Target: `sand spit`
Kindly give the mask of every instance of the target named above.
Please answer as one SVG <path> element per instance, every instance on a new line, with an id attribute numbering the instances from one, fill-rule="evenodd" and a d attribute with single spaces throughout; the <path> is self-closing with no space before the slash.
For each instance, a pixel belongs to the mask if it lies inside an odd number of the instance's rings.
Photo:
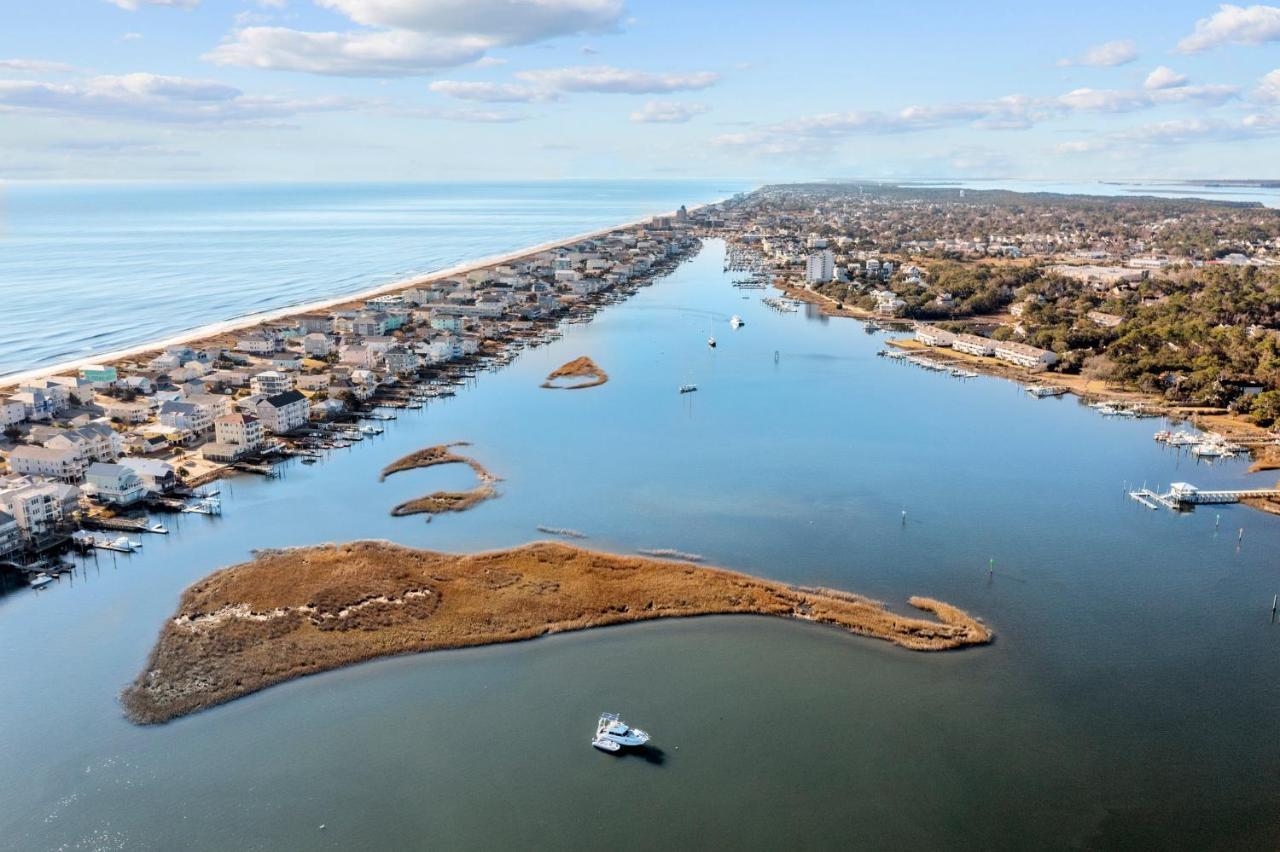
<path id="1" fill-rule="evenodd" d="M 637 552 L 642 555 L 655 558 L 666 559 L 671 559 L 690 562 L 700 562 L 704 560 L 703 556 L 699 554 L 690 553 L 668 548 L 637 548 Z"/>
<path id="2" fill-rule="evenodd" d="M 553 527 L 543 525 L 539 525 L 535 528 L 541 532 L 552 535 L 578 539 L 584 539 L 589 538 L 587 534 L 577 530 L 567 528 Z"/>
<path id="3" fill-rule="evenodd" d="M 583 356 L 566 363 L 548 375 L 547 380 L 542 383 L 541 387 L 551 389 L 582 389 L 602 385 L 608 381 L 608 374 L 588 357 Z M 589 381 L 568 385 L 558 385 L 553 382 L 557 379 L 571 377 L 588 377 Z"/>
<path id="4" fill-rule="evenodd" d="M 259 552 L 252 561 L 215 572 L 185 591 L 175 614 L 166 621 L 142 673 L 120 695 L 127 717 L 140 724 L 158 723 L 225 702 L 289 679 L 388 655 L 524 640 L 548 634 L 648 619 L 716 614 L 759 614 L 818 622 L 921 651 L 946 650 L 989 642 L 992 634 L 984 625 L 961 610 L 929 598 L 913 597 L 909 603 L 937 619 L 895 614 L 879 603 L 845 592 L 795 587 L 711 567 L 589 551 L 560 542 L 538 542 L 507 550 L 460 556 L 413 549 L 385 542 L 362 542 Z"/>
<path id="5" fill-rule="evenodd" d="M 452 447 L 469 446 L 469 442 L 454 442 L 425 448 L 400 458 L 383 469 L 380 475 L 380 482 L 394 473 L 444 464 L 465 464 L 471 467 L 480 481 L 480 485 L 468 491 L 440 491 L 399 504 L 391 510 L 391 514 L 398 517 L 416 514 L 433 514 L 464 511 L 499 494 L 493 484 L 500 480 L 473 458 L 452 452 Z"/>

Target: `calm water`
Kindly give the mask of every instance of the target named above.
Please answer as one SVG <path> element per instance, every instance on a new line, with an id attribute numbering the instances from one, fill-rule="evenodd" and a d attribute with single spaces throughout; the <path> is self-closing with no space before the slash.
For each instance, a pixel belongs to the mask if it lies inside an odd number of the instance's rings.
<path id="1" fill-rule="evenodd" d="M 873 356 L 881 342 L 852 321 L 776 314 L 729 285 L 717 242 L 672 276 L 450 400 L 400 417 L 385 434 L 312 467 L 291 466 L 281 481 L 235 480 L 221 520 L 184 516 L 170 537 L 147 536 L 144 555 L 100 559 L 46 591 L 0 597 L 0 847 L 17 849 L 698 848 L 830 848 L 1011 849 L 1135 845 L 1150 848 L 1274 848 L 1280 811 L 1280 692 L 1274 665 L 1280 626 L 1268 624 L 1271 596 L 1280 590 L 1280 522 L 1237 507 L 1182 516 L 1150 511 L 1121 497 L 1122 482 L 1187 480 L 1203 486 L 1250 481 L 1238 463 L 1199 465 L 1152 442 L 1159 421 L 1110 421 L 1068 399 L 1037 401 L 1002 379 L 955 380 Z M 122 720 L 115 693 L 135 675 L 182 589 L 211 569 L 247 558 L 250 548 L 368 537 L 445 550 L 493 548 L 530 541 L 538 524 L 583 529 L 597 548 L 673 547 L 771 578 L 857 590 L 902 607 L 910 594 L 933 594 L 985 617 L 999 633 L 995 645 L 959 653 L 922 655 L 819 627 L 744 616 L 634 625 L 503 646 L 389 659 L 290 683 L 161 727 L 137 728 Z M 421 470 L 378 483 L 377 469 L 412 448 L 470 439 L 473 454 L 502 478 L 502 496 L 460 516 L 392 519 L 387 509 L 410 496 L 471 481 L 462 469 Z M 616 708 L 656 735 L 653 759 L 607 757 L 587 745 L 599 710 Z M 587 354 L 610 373 L 610 383 L 584 393 L 549 392 L 536 386 L 552 367 Z"/>
<path id="2" fill-rule="evenodd" d="M 217 321 L 366 289 L 401 278 L 671 210 L 681 205 L 716 200 L 751 187 L 739 181 L 577 181 L 508 183 L 361 184 L 152 184 L 114 185 L 0 184 L 0 375 L 164 338 Z"/>

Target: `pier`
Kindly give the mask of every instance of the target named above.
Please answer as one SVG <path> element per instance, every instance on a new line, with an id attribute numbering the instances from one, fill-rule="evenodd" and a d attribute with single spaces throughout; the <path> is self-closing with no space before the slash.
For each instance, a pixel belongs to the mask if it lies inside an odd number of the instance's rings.
<path id="1" fill-rule="evenodd" d="M 1280 488 L 1266 489 L 1204 490 L 1185 482 L 1171 483 L 1168 493 L 1162 494 L 1145 487 L 1128 493 L 1130 498 L 1151 509 L 1156 509 L 1161 506 L 1174 511 L 1184 511 L 1196 505 L 1231 504 L 1247 499 L 1280 499 Z"/>

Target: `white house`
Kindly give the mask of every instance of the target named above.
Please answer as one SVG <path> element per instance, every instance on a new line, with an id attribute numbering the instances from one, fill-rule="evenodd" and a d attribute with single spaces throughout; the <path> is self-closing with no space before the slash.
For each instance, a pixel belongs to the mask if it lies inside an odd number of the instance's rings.
<path id="1" fill-rule="evenodd" d="M 927 346 L 938 347 L 951 347 L 956 337 L 954 333 L 928 325 L 918 325 L 915 330 L 915 336 L 917 340 Z"/>
<path id="2" fill-rule="evenodd" d="M 18 425 L 26 420 L 26 410 L 24 405 L 21 401 L 12 399 L 0 399 L 0 430 L 9 428 Z"/>
<path id="3" fill-rule="evenodd" d="M 263 399 L 257 406 L 257 413 L 265 429 L 274 434 L 283 434 L 307 424 L 309 420 L 310 405 L 306 397 L 296 390 L 293 390 Z"/>
<path id="4" fill-rule="evenodd" d="M 1054 352 L 1025 344 L 1012 341 L 1003 341 L 995 344 L 994 355 L 998 358 L 1028 369 L 1036 370 L 1045 368 L 1055 363 L 1058 359 Z"/>
<path id="5" fill-rule="evenodd" d="M 130 505 L 142 499 L 146 493 L 146 488 L 141 477 L 131 469 L 120 464 L 96 462 L 85 473 L 85 491 L 102 502 L 117 505 Z"/>
<path id="6" fill-rule="evenodd" d="M 8 458 L 9 467 L 15 472 L 26 475 L 41 476 L 69 483 L 77 482 L 83 475 L 87 465 L 75 448 L 68 447 L 59 449 L 24 445 L 13 449 Z"/>
<path id="7" fill-rule="evenodd" d="M 302 341 L 303 352 L 308 356 L 318 358 L 327 358 L 334 350 L 334 344 L 328 335 L 317 332 L 313 332 L 306 335 Z"/>
<path id="8" fill-rule="evenodd" d="M 255 415 L 236 413 L 221 417 L 214 421 L 215 434 L 217 442 L 241 447 L 248 451 L 256 450 L 262 443 L 264 436 L 263 424 Z"/>
<path id="9" fill-rule="evenodd" d="M 980 356 L 990 356 L 994 354 L 993 341 L 987 338 L 971 334 L 957 334 L 952 342 L 952 348 L 958 351 Z"/>
<path id="10" fill-rule="evenodd" d="M 250 382 L 250 387 L 253 394 L 267 396 L 272 396 L 280 394 L 292 389 L 292 379 L 286 374 L 273 370 L 267 370 L 254 375 Z"/>
<path id="11" fill-rule="evenodd" d="M 150 492 L 163 493 L 171 489 L 177 482 L 176 472 L 173 465 L 162 460 L 136 457 L 127 457 L 120 460 L 119 464 L 127 468 L 140 478 L 146 490 Z"/>
<path id="12" fill-rule="evenodd" d="M 69 517 L 78 509 L 80 491 L 73 486 L 47 482 L 33 482 L 24 478 L 0 487 L 0 509 L 14 517 L 24 538 L 29 539 L 41 536 L 53 530 L 60 522 Z"/>
<path id="13" fill-rule="evenodd" d="M 212 419 L 208 410 L 202 406 L 187 402 L 164 402 L 159 407 L 157 420 L 162 424 L 197 436 L 210 428 L 212 424 Z"/>

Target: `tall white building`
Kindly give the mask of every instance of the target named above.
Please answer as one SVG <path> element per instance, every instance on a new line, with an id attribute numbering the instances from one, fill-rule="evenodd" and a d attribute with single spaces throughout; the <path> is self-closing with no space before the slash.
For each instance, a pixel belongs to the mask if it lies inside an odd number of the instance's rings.
<path id="1" fill-rule="evenodd" d="M 808 284 L 830 282 L 834 277 L 835 262 L 834 253 L 828 249 L 812 253 L 807 257 L 806 264 L 805 279 Z"/>

